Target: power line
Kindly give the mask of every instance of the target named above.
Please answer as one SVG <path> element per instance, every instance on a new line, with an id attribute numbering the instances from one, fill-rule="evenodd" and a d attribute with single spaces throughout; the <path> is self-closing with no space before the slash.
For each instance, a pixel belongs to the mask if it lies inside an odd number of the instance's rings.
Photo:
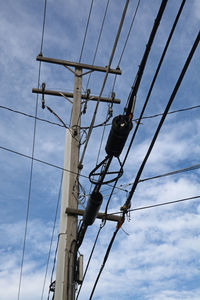
<path id="1" fill-rule="evenodd" d="M 48 123 L 54 125 L 61 127 L 67 127 L 58 123 L 52 122 L 48 120 L 41 118 L 33 116 L 35 115 L 28 114 L 24 112 L 17 110 L 12 109 L 8 107 L 0 105 L 0 108 L 3 109 L 8 110 L 8 111 L 16 113 L 30 118 L 36 119 L 40 121 Z"/>
<path id="2" fill-rule="evenodd" d="M 89 23 L 92 10 L 94 0 L 92 0 L 91 3 L 88 17 L 86 27 L 83 41 L 80 55 L 79 62 L 80 63 L 82 56 L 84 47 L 87 34 L 88 28 Z"/>
<path id="3" fill-rule="evenodd" d="M 88 134 L 86 142 L 84 148 L 82 152 L 81 158 L 79 163 L 82 164 L 86 149 L 89 141 L 96 117 L 97 112 L 100 101 L 100 98 L 103 92 L 108 76 L 110 67 L 113 59 L 118 42 L 119 38 L 122 28 L 126 13 L 129 2 L 129 0 L 126 0 L 126 1 L 123 12 L 120 22 L 119 26 L 115 40 L 112 50 L 107 69 L 102 86 L 99 96 L 99 98 L 96 104 L 92 119 L 88 132 Z"/>
<path id="4" fill-rule="evenodd" d="M 84 178 L 89 179 L 89 177 L 85 175 L 80 174 L 76 172 L 71 171 L 67 169 L 51 163 L 47 162 L 46 161 L 35 158 L 17 151 L 15 151 L 11 149 L 1 146 L 0 145 L 0 149 L 7 151 L 11 153 L 19 155 L 26 158 L 31 159 L 34 161 L 38 162 L 51 167 L 56 168 L 60 170 L 74 174 L 80 176 Z M 122 190 L 123 190 L 123 189 L 116 187 L 117 189 Z M 112 187 L 112 185 L 108 184 L 107 185 Z"/>
<path id="5" fill-rule="evenodd" d="M 53 241 L 55 229 L 57 219 L 58 211 L 60 200 L 62 184 L 63 175 L 63 171 L 62 174 L 60 184 L 58 196 L 57 201 L 56 210 L 54 220 L 52 232 L 51 237 L 49 248 L 48 256 L 47 260 L 45 273 L 43 285 L 41 297 L 41 300 L 43 299 L 44 292 L 46 281 L 47 275 L 49 264 L 51 252 Z"/>
<path id="6" fill-rule="evenodd" d="M 170 99 L 164 113 L 155 135 L 155 140 L 154 138 L 151 145 L 153 146 L 160 130 L 163 123 L 165 119 L 166 115 L 169 110 L 171 104 L 181 83 L 188 66 L 195 50 L 198 44 L 198 42 L 196 42 L 195 45 L 193 45 L 191 52 L 188 58 L 181 74 L 177 83 Z M 103 265 L 102 266 L 95 282 L 90 298 L 91 299 L 95 289 L 103 268 L 107 259 L 110 249 L 110 244 L 112 247 L 112 243 L 115 237 L 116 230 L 112 238 L 107 250 Z M 134 189 L 134 184 L 133 187 L 130 192 L 126 202 L 124 206 L 122 207 L 122 211 L 125 213 L 127 213 L 127 209 L 130 208 L 130 203 Z M 138 174 L 139 174 L 137 182 L 137 184 L 145 164 L 144 162 L 144 166 L 142 163 L 142 168 L 140 168 Z M 150 152 L 149 152 L 147 157 L 145 157 L 144 161 L 146 162 L 147 159 L 150 154 L 152 148 L 150 147 Z M 128 109 L 130 110 L 130 102 L 128 105 Z M 136 86 L 137 88 L 138 84 L 136 81 Z"/>
<path id="7" fill-rule="evenodd" d="M 27 233 L 29 217 L 30 205 L 31 191 L 32 185 L 33 165 L 33 160 L 35 148 L 36 131 L 36 127 L 37 119 L 35 118 L 34 122 L 33 139 L 32 146 L 31 165 L 29 181 L 29 186 L 27 203 L 26 218 L 25 223 L 25 227 L 23 245 L 22 256 L 21 263 L 19 280 L 18 293 L 17 299 L 19 300 L 20 296 L 21 286 L 23 270 L 24 260 L 26 243 Z M 40 53 L 42 53 L 43 44 L 44 40 L 44 33 L 46 16 L 46 12 L 47 0 L 45 0 L 44 5 L 43 23 L 42 30 L 41 45 L 40 49 Z M 38 87 L 39 89 L 40 82 L 41 66 L 41 62 L 39 63 L 38 76 Z M 37 116 L 38 106 L 38 94 L 36 97 L 35 116 L 36 117 Z"/>
<path id="8" fill-rule="evenodd" d="M 200 105 L 195 105 L 197 106 L 193 106 L 185 108 L 172 111 L 167 113 L 167 115 L 177 113 L 191 110 L 195 109 L 200 108 Z M 141 120 L 145 119 L 149 119 L 154 118 L 159 116 L 163 116 L 163 113 L 159 113 L 161 114 L 157 114 L 149 116 L 145 116 L 141 118 Z M 137 121 L 140 119 L 136 119 L 133 121 Z"/>
<path id="9" fill-rule="evenodd" d="M 134 109 L 136 101 L 136 99 L 138 91 L 143 75 L 143 74 L 148 58 L 154 39 L 157 31 L 164 12 L 168 0 L 162 0 L 160 7 L 151 32 L 150 35 L 148 42 L 146 46 L 145 51 L 139 66 L 138 71 L 135 78 L 133 86 L 132 85 L 131 91 L 128 98 L 126 106 L 124 110 L 125 114 L 128 116 L 133 114 Z"/>
<path id="10" fill-rule="evenodd" d="M 56 168 L 60 170 L 62 170 L 73 174 L 78 175 L 84 178 L 87 178 L 88 180 L 88 176 L 79 174 L 75 172 L 69 170 L 54 164 L 38 159 L 27 155 L 10 149 L 2 146 L 0 146 L 0 149 L 16 154 L 21 156 L 32 160 L 49 166 Z"/>
<path id="11" fill-rule="evenodd" d="M 185 3 L 185 0 L 183 0 L 180 7 L 173 24 L 167 40 L 163 51 L 155 73 L 152 81 L 144 104 L 141 112 L 140 115 L 139 119 L 135 120 L 137 121 L 136 127 L 133 134 L 127 151 L 124 159 L 123 164 L 124 164 L 130 151 L 131 147 L 137 132 L 142 119 L 143 119 L 143 115 L 147 105 L 153 88 L 159 72 L 165 56 L 171 40 L 177 24 L 183 8 Z M 162 115 L 163 117 L 163 114 Z"/>
<path id="12" fill-rule="evenodd" d="M 89 299 L 91 300 L 95 290 L 97 284 L 104 267 L 110 253 L 110 251 L 116 236 L 124 221 L 123 218 L 121 224 L 118 224 L 109 244 L 105 255 L 104 258 L 103 263 L 101 267 L 97 277 L 91 293 Z M 192 197 L 167 202 L 156 204 L 149 206 L 141 207 L 133 209 L 130 209 L 126 212 L 130 212 L 134 211 L 147 209 L 161 206 L 178 203 L 181 202 L 192 200 L 200 198 L 200 195 Z M 116 213 L 108 214 L 109 215 L 115 214 L 119 214 L 122 212 L 114 212 Z"/>
<path id="13" fill-rule="evenodd" d="M 91 300 L 95 290 L 101 274 L 104 268 L 109 255 L 113 244 L 116 236 L 124 221 L 124 217 L 122 217 L 122 219 L 121 223 L 118 223 L 112 237 L 105 254 L 103 262 L 97 277 L 95 282 L 91 293 L 90 296 L 89 300 Z"/>
<path id="14" fill-rule="evenodd" d="M 94 244 L 93 245 L 89 258 L 86 266 L 82 281 L 77 294 L 76 299 L 77 300 L 79 296 L 84 280 L 87 273 L 88 268 L 93 254 L 94 250 L 96 246 L 97 241 L 100 233 L 103 227 L 101 225 L 97 233 Z"/>
<path id="15" fill-rule="evenodd" d="M 92 65 L 94 64 L 96 57 L 99 46 L 100 41 L 104 25 L 105 21 L 105 20 L 107 13 L 109 2 L 109 0 L 108 0 L 106 6 L 102 22 L 99 35 L 97 42 L 95 51 L 92 63 Z M 91 76 L 91 73 L 90 73 L 88 78 L 86 86 L 86 90 L 87 90 Z"/>
<path id="16" fill-rule="evenodd" d="M 177 81 L 173 91 L 166 107 L 163 115 L 158 126 L 154 136 L 147 152 L 138 172 L 137 175 L 130 192 L 125 203 L 121 209 L 125 211 L 130 208 L 131 204 L 131 199 L 134 193 L 141 175 L 145 165 L 147 161 L 155 143 L 159 134 L 161 128 L 164 122 L 170 107 L 173 102 L 177 92 L 180 86 L 186 72 L 193 56 L 198 45 L 200 40 L 200 30 L 197 35 L 196 39 L 188 56 L 185 63 L 180 75 Z"/>
<path id="17" fill-rule="evenodd" d="M 132 101 L 132 107 L 130 113 L 132 113 L 134 108 L 134 101 L 136 101 L 136 96 L 142 77 L 145 66 L 154 38 L 164 11 L 167 2 L 163 0 L 161 4 L 156 18 L 147 44 L 148 46 L 145 51 L 137 74 L 130 94 L 127 103 L 127 107 L 130 111 L 130 104 Z M 122 168 L 123 168 L 130 150 L 137 131 L 140 123 L 140 119 L 141 119 L 148 101 L 148 96 L 147 98 L 140 116 L 139 121 L 137 124 L 132 137 L 127 151 L 124 159 L 122 163 Z M 158 73 L 160 67 L 163 59 L 173 32 L 173 30 L 171 30 L 171 32 L 159 63 L 156 73 Z M 119 180 L 116 180 L 106 205 L 105 214 L 107 214 L 108 207 L 113 193 L 118 181 Z M 157 76 L 155 73 L 154 79 L 153 79 L 149 93 L 150 94 Z M 126 114 L 128 111 L 127 109 Z"/>
<path id="18" fill-rule="evenodd" d="M 39 121 L 48 123 L 52 125 L 58 126 L 64 128 L 69 125 L 64 126 L 64 125 L 41 118 L 35 116 L 18 110 L 15 110 L 11 108 L 4 106 L 0 105 L 0 109 L 4 109 L 17 114 L 25 116 L 31 118 L 36 119 Z M 178 113 L 200 108 L 200 105 L 195 105 L 197 106 L 193 106 L 180 109 L 179 110 L 169 111 L 167 115 L 172 114 Z M 147 116 L 142 117 L 141 120 L 155 118 L 163 115 L 163 113 L 160 113 L 158 114 Z M 107 120 L 97 125 L 94 125 L 93 128 L 95 128 L 103 126 L 110 126 L 111 124 L 112 123 L 106 124 L 109 120 L 107 118 Z M 87 127 L 81 127 L 81 129 L 89 129 L 88 125 Z M 134 122 L 138 122 L 139 118 L 135 119 L 133 119 Z"/>
<path id="19" fill-rule="evenodd" d="M 128 42 L 130 35 L 135 19 L 135 18 L 137 14 L 138 9 L 140 4 L 140 0 L 138 0 L 137 7 L 136 5 L 135 14 L 134 12 L 133 16 L 129 30 L 125 41 L 124 46 L 122 50 L 122 52 L 119 59 L 118 66 L 119 67 L 123 56 Z M 115 75 L 113 83 L 112 91 L 113 93 L 114 89 L 116 82 L 117 76 Z"/>
<path id="20" fill-rule="evenodd" d="M 142 210 L 156 207 L 168 205 L 182 202 L 193 200 L 200 198 L 200 195 L 196 196 L 187 198 L 183 198 L 183 199 L 176 200 L 160 203 L 147 206 L 140 207 L 132 209 L 130 209 L 126 212 L 130 212 Z M 119 214 L 122 212 L 112 212 L 114 213 L 110 213 L 107 215 Z"/>
<path id="21" fill-rule="evenodd" d="M 150 177 L 144 178 L 139 180 L 138 183 L 144 182 L 147 181 L 156 179 L 168 176 L 174 175 L 185 172 L 193 170 L 198 169 L 200 168 L 200 164 L 198 164 L 185 168 L 181 169 L 166 173 Z M 127 187 L 133 184 L 134 183 L 127 183 L 129 184 L 125 184 L 118 186 L 122 188 L 124 187 Z M 127 190 L 123 190 L 126 191 L 127 193 Z"/>

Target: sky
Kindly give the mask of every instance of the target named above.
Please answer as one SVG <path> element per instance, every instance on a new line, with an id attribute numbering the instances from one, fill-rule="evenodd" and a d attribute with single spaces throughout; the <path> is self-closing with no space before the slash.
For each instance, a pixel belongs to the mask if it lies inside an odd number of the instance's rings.
<path id="1" fill-rule="evenodd" d="M 19 300 L 30 300 L 47 299 L 59 229 L 59 207 L 50 255 L 47 276 L 45 282 L 45 274 L 57 206 L 62 175 L 62 170 L 38 161 L 33 162 L 32 179 L 30 188 L 31 161 L 33 142 L 34 124 L 37 96 L 32 93 L 32 88 L 37 88 L 39 64 L 35 57 L 40 53 L 44 6 L 44 1 L 7 0 L 1 1 L 0 20 L 0 96 L 0 159 L 1 165 L 0 182 L 0 283 L 2 300 L 15 300 L 18 296 L 27 209 L 29 200 L 29 213 Z M 165 300 L 196 300 L 200 298 L 200 203 L 198 198 L 193 200 L 131 212 L 117 235 L 106 265 L 103 271 L 93 296 L 94 300 L 104 299 Z M 156 176 L 199 164 L 200 107 L 188 110 L 169 114 L 166 119 L 140 179 Z M 44 56 L 78 62 L 80 57 L 91 1 L 81 0 L 47 0 L 46 18 L 42 51 Z M 144 116 L 150 116 L 163 113 L 200 27 L 200 1 L 192 0 L 186 2 L 153 89 Z M 117 77 L 114 92 L 122 103 L 113 105 L 113 117 L 122 114 L 133 83 L 161 2 L 160 0 L 141 0 L 125 51 L 120 64 L 122 74 Z M 132 209 L 187 198 L 199 196 L 200 170 L 196 169 L 190 171 L 139 183 L 132 199 Z M 161 117 L 143 119 L 124 167 L 124 173 L 117 185 L 128 191 L 116 190 L 110 202 L 109 212 L 118 212 L 125 201 L 134 179 L 147 151 Z M 149 56 L 137 96 L 134 117 L 138 119 L 167 39 L 181 2 L 169 0 L 166 7 Z M 60 126 L 37 120 L 35 137 L 34 158 L 63 168 L 64 163 L 65 129 Z M 200 105 L 200 82 L 199 78 L 200 62 L 200 46 L 198 46 L 171 107 L 170 112 Z M 118 0 L 110 0 L 94 65 L 103 66 L 108 65 L 109 60 L 125 2 Z M 116 224 L 108 221 L 100 234 L 79 298 L 83 300 L 88 299 L 101 265 Z M 92 64 L 94 54 L 107 2 L 106 0 L 94 0 L 90 21 L 81 59 L 83 63 Z M 93 129 L 83 163 L 82 175 L 88 176 L 91 171 L 106 155 L 105 146 L 111 125 Z M 47 89 L 67 91 L 73 92 L 73 74 L 62 66 L 42 63 L 39 86 L 45 81 Z M 130 0 L 127 12 L 111 67 L 116 69 L 137 4 L 136 0 Z M 66 124 L 70 124 L 72 104 L 62 97 L 45 96 L 46 105 L 52 108 Z M 80 251 L 84 256 L 85 267 L 101 222 L 97 220 L 88 229 Z M 99 95 L 104 78 L 104 73 L 93 72 L 88 87 L 93 95 Z M 38 98 L 37 117 L 60 124 L 56 117 L 41 107 L 41 94 Z M 81 117 L 81 126 L 89 126 L 96 103 L 89 100 L 86 114 Z M 100 124 L 106 120 L 108 105 L 100 102 L 95 124 Z M 110 97 L 115 75 L 109 75 L 102 96 Z M 112 187 L 106 185 L 100 190 L 103 196 L 102 213 Z M 84 177 L 79 179 L 87 196 L 90 192 L 90 180 Z M 123 160 L 136 124 L 134 121 L 133 127 L 120 158 Z M 88 75 L 83 76 L 83 94 L 86 90 Z M 117 170 L 118 164 L 115 158 L 112 168 Z M 100 140 L 105 129 L 102 145 Z M 97 161 L 99 147 L 100 153 Z"/>

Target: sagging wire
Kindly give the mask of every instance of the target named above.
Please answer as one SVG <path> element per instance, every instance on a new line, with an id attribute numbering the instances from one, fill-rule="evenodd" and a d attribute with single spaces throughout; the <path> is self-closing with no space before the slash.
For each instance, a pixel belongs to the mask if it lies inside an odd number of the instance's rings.
<path id="1" fill-rule="evenodd" d="M 80 144 L 78 145 L 82 145 L 86 142 L 87 138 L 87 132 L 85 128 L 81 128 L 79 125 L 75 125 L 71 127 L 70 126 L 65 124 L 65 123 L 61 118 L 53 109 L 46 105 L 45 104 L 44 93 L 45 87 L 45 83 L 42 83 L 42 91 L 43 89 L 41 104 L 43 109 L 47 108 L 49 112 L 53 114 L 62 124 L 66 129 L 68 129 L 72 137 L 73 138 Z M 76 138 L 76 137 L 78 130 L 82 131 L 82 134 L 80 134 L 80 139 L 79 142 Z"/>

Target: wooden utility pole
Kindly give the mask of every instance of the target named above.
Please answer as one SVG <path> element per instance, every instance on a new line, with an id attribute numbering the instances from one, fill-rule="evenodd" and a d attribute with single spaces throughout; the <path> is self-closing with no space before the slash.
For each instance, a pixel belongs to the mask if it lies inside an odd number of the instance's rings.
<path id="1" fill-rule="evenodd" d="M 65 155 L 64 160 L 64 168 L 71 172 L 63 171 L 62 192 L 61 208 L 59 233 L 58 250 L 55 289 L 54 300 L 75 300 L 75 273 L 76 254 L 77 247 L 76 243 L 77 233 L 77 216 L 83 214 L 83 211 L 78 210 L 79 185 L 78 180 L 79 168 L 81 167 L 79 163 L 80 133 L 81 107 L 81 99 L 119 104 L 120 100 L 113 97 L 109 98 L 93 96 L 82 94 L 82 76 L 94 71 L 106 72 L 120 75 L 121 73 L 120 69 L 109 69 L 106 67 L 102 67 L 72 62 L 50 58 L 39 55 L 36 59 L 44 62 L 62 65 L 72 72 L 74 75 L 74 89 L 73 93 L 67 93 L 56 91 L 45 90 L 45 83 L 42 89 L 32 89 L 32 93 L 38 93 L 43 95 L 43 106 L 44 104 L 44 95 L 63 96 L 73 103 L 71 127 L 66 130 Z M 116 222 L 119 220 L 119 216 L 110 216 L 109 219 Z M 104 214 L 98 214 L 98 217 L 102 219 L 105 218 Z M 83 69 L 90 70 L 83 73 Z M 75 67 L 75 72 L 70 68 Z M 73 98 L 73 102 L 68 98 Z"/>
<path id="2" fill-rule="evenodd" d="M 71 128 L 66 133 L 65 155 L 64 162 L 64 167 L 73 173 L 65 172 L 63 173 L 62 191 L 61 212 L 60 219 L 59 242 L 58 251 L 57 266 L 56 277 L 55 300 L 62 300 L 73 299 L 75 298 L 74 273 L 74 259 L 76 243 L 77 225 L 77 216 L 73 215 L 68 216 L 65 212 L 67 206 L 76 209 L 78 208 L 78 183 L 77 178 L 79 157 L 80 137 L 80 124 L 81 102 L 82 76 L 81 78 L 82 71 L 80 68 L 76 68 L 74 78 L 74 92 Z"/>

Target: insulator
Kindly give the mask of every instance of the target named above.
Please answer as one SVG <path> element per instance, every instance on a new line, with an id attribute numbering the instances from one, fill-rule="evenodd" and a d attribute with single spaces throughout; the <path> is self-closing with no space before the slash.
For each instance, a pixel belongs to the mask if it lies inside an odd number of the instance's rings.
<path id="1" fill-rule="evenodd" d="M 100 192 L 93 192 L 90 196 L 88 200 L 86 208 L 84 214 L 83 218 L 83 222 L 87 225 L 92 225 L 94 222 L 97 214 L 99 210 L 102 203 L 103 198 Z"/>
<path id="2" fill-rule="evenodd" d="M 128 137 L 128 135 L 133 126 L 131 121 L 128 116 L 124 115 L 120 115 L 116 117 L 115 117 L 112 122 L 112 125 L 107 142 L 105 150 L 108 155 L 118 157 L 121 153 Z"/>

